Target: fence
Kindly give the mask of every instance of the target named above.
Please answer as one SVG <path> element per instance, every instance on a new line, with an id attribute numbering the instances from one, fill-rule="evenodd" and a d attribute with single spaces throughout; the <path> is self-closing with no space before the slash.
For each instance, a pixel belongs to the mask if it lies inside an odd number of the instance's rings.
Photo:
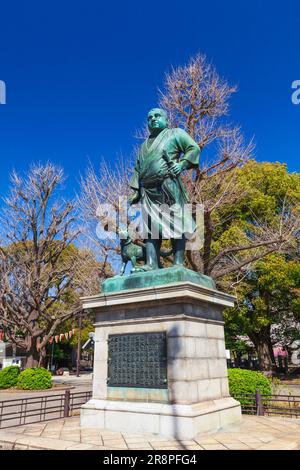
<path id="1" fill-rule="evenodd" d="M 281 395 L 269 396 L 261 394 L 258 389 L 255 394 L 234 395 L 234 399 L 241 402 L 242 413 L 247 414 L 263 416 L 277 416 L 293 418 L 300 418 L 300 396 L 288 395 Z"/>
<path id="2" fill-rule="evenodd" d="M 64 393 L 9 400 L 0 401 L 0 429 L 49 420 L 71 417 L 73 411 L 78 409 L 92 397 L 92 391 L 74 392 L 72 393 L 67 389 Z M 235 395 L 234 398 L 241 402 L 242 413 L 247 414 L 263 416 L 277 416 L 293 418 L 300 418 L 300 396 L 284 395 L 278 395 L 270 397 L 262 394 L 257 390 L 256 394 Z"/>
<path id="3" fill-rule="evenodd" d="M 56 394 L 52 394 L 41 396 L 0 401 L 0 429 L 5 428 L 34 423 L 42 421 L 64 418 L 71 416 L 73 411 L 80 408 L 82 404 L 86 403 L 92 397 L 92 391 L 76 392 L 70 393 L 70 390 L 66 390 L 64 393 Z"/>

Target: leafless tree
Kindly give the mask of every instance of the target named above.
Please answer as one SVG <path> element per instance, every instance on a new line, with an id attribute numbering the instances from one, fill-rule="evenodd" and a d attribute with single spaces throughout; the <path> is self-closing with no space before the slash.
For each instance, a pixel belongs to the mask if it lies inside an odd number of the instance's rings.
<path id="1" fill-rule="evenodd" d="M 85 245 L 89 240 L 89 245 L 99 258 L 104 261 L 103 266 L 107 263 L 116 267 L 120 258 L 120 250 L 119 241 L 117 236 L 119 228 L 120 218 L 120 198 L 127 198 L 130 194 L 130 182 L 132 165 L 121 157 L 117 160 L 116 165 L 112 167 L 104 160 L 101 161 L 98 171 L 90 165 L 84 176 L 81 177 L 81 193 L 78 197 L 78 204 L 83 236 L 85 237 Z M 125 199 L 125 223 L 127 223 L 126 204 Z M 110 205 L 110 210 L 105 211 L 105 205 Z M 109 236 L 110 232 L 113 232 L 113 237 Z"/>
<path id="2" fill-rule="evenodd" d="M 0 273 L 0 324 L 9 339 L 17 345 L 27 349 L 27 367 L 32 367 L 42 363 L 45 353 L 45 347 L 50 337 L 65 320 L 75 317 L 81 309 L 79 295 L 97 293 L 100 273 L 99 266 L 92 254 L 88 251 L 79 250 L 74 244 L 79 235 L 75 217 L 74 202 L 60 200 L 57 194 L 64 181 L 63 170 L 51 164 L 33 166 L 24 178 L 14 172 L 11 177 L 11 188 L 10 195 L 4 199 L 4 207 L 1 213 Z"/>
<path id="3" fill-rule="evenodd" d="M 253 156 L 254 146 L 252 141 L 245 143 L 240 127 L 228 124 L 229 102 L 232 94 L 236 92 L 236 87 L 230 85 L 218 75 L 215 69 L 202 54 L 198 54 L 185 66 L 174 69 L 166 75 L 164 91 L 160 93 L 160 106 L 168 111 L 171 127 L 183 127 L 195 140 L 201 148 L 201 163 L 196 172 L 183 175 L 184 183 L 187 188 L 191 202 L 195 208 L 198 203 L 204 207 L 204 245 L 201 250 L 187 251 L 187 262 L 193 270 L 211 276 L 219 282 L 234 274 L 242 275 L 250 268 L 252 263 L 271 252 L 286 249 L 292 242 L 299 223 L 293 216 L 287 217 L 283 204 L 282 213 L 278 215 L 277 223 L 269 224 L 262 215 L 258 219 L 253 213 L 251 229 L 244 230 L 238 229 L 231 243 L 216 243 L 216 236 L 224 226 L 233 225 L 237 214 L 231 209 L 242 199 L 247 199 L 248 191 L 239 178 L 240 170 Z M 114 240 L 104 241 L 95 239 L 95 225 L 99 220 L 96 215 L 98 205 L 109 201 L 118 212 L 118 196 L 129 194 L 129 185 L 131 165 L 120 160 L 113 170 L 103 161 L 98 175 L 93 169 L 88 170 L 86 177 L 82 179 L 82 193 L 80 200 L 83 218 L 90 224 L 87 233 L 97 242 L 99 251 L 109 258 L 119 253 L 118 243 Z M 145 137 L 145 127 L 139 133 L 138 137 Z M 109 223 L 113 227 L 113 219 Z"/>
<path id="4" fill-rule="evenodd" d="M 253 155 L 254 146 L 252 141 L 246 144 L 239 127 L 228 124 L 226 120 L 229 110 L 229 101 L 232 94 L 238 89 L 230 85 L 218 75 L 215 69 L 202 54 L 198 54 L 185 66 L 176 68 L 166 75 L 164 92 L 160 92 L 160 105 L 169 112 L 172 127 L 184 127 L 198 144 L 203 154 L 210 155 L 201 164 L 194 175 L 185 175 L 185 181 L 192 205 L 202 204 L 204 209 L 204 245 L 201 251 L 187 251 L 189 265 L 196 271 L 202 272 L 219 280 L 231 274 L 244 272 L 254 262 L 271 252 L 286 248 L 292 243 L 299 226 L 299 219 L 292 216 L 287 219 L 284 204 L 276 226 L 268 224 L 262 217 L 253 224 L 250 230 L 241 231 L 232 244 L 219 245 L 216 250 L 215 235 L 220 227 L 233 222 L 235 215 L 232 209 L 237 202 L 247 198 L 247 190 L 241 184 L 239 177 L 239 170 Z"/>

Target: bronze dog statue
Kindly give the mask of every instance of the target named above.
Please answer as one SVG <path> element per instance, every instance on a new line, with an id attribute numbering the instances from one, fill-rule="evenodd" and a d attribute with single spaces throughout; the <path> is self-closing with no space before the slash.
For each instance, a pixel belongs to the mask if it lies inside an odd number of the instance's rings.
<path id="1" fill-rule="evenodd" d="M 146 250 L 144 242 L 140 245 L 133 242 L 127 231 L 123 230 L 120 230 L 118 235 L 122 234 L 122 238 L 120 238 L 121 253 L 122 263 L 119 274 L 120 276 L 124 275 L 125 270 L 128 262 L 130 261 L 132 265 L 131 273 L 135 272 L 136 268 L 137 262 L 146 262 Z M 172 255 L 172 249 L 168 250 L 160 250 L 160 256 L 165 257 Z"/>

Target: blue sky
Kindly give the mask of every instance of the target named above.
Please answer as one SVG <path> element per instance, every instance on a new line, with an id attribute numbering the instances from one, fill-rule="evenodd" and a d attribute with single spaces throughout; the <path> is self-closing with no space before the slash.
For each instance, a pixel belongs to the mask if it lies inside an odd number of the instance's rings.
<path id="1" fill-rule="evenodd" d="M 0 79 L 7 83 L 7 105 L 0 105 L 0 193 L 4 194 L 7 190 L 9 172 L 14 168 L 23 171 L 30 162 L 50 160 L 63 166 L 69 177 L 66 188 L 68 194 L 77 189 L 79 174 L 85 171 L 89 159 L 96 167 L 101 157 L 112 160 L 121 153 L 129 157 L 136 142 L 134 135 L 135 130 L 143 125 L 147 111 L 157 103 L 157 88 L 162 87 L 164 74 L 170 67 L 185 64 L 192 55 L 202 51 L 213 62 L 219 73 L 231 83 L 238 85 L 239 91 L 232 99 L 229 120 L 240 124 L 247 138 L 254 136 L 256 145 L 256 159 L 261 160 L 286 162 L 290 171 L 299 171 L 300 129 L 300 107 L 291 103 L 291 83 L 300 78 L 299 32 L 300 3 L 295 1 L 277 3 L 269 1 L 203 1 L 196 0 L 156 2 L 116 1 L 104 2 L 92 0 L 38 2 L 34 0 L 27 2 L 13 1 L 1 3 L 0 56 Z"/>

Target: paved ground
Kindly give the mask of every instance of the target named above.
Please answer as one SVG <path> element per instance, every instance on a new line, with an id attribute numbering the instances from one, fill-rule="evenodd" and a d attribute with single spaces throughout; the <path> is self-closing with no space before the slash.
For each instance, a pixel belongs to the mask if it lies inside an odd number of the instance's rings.
<path id="1" fill-rule="evenodd" d="M 287 395 L 300 396 L 300 385 L 298 384 L 289 384 L 285 385 L 284 382 L 277 386 L 275 390 L 275 394 L 280 395 Z"/>
<path id="2" fill-rule="evenodd" d="M 244 415 L 241 423 L 237 425 L 231 425 L 220 431 L 213 433 L 199 434 L 194 440 L 180 441 L 149 434 L 139 435 L 130 435 L 125 433 L 111 432 L 94 428 L 80 428 L 78 417 L 45 422 L 35 424 L 0 430 L 0 449 L 59 450 L 182 450 L 300 450 L 300 420 L 292 419 L 248 416 Z"/>
<path id="3" fill-rule="evenodd" d="M 52 381 L 55 384 L 62 384 L 75 385 L 73 386 L 88 384 L 92 385 L 92 382 L 93 374 L 84 372 L 83 374 L 82 372 L 78 378 L 76 375 L 71 375 L 53 376 Z"/>

